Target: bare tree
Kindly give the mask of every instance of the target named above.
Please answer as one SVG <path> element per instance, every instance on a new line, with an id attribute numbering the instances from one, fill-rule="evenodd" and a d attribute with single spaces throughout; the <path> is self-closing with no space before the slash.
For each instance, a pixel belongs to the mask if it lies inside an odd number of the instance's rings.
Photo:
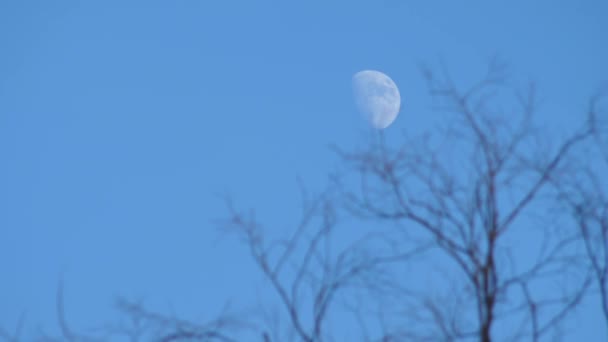
<path id="1" fill-rule="evenodd" d="M 606 139 L 608 131 L 606 119 L 601 117 L 602 111 L 600 107 L 601 100 L 605 98 L 601 93 L 591 99 L 588 114 L 588 126 L 593 135 L 593 144 L 587 149 L 581 152 L 582 157 L 577 162 L 580 166 L 576 174 L 568 179 L 553 179 L 554 184 L 558 190 L 560 202 L 566 205 L 566 209 L 570 211 L 579 230 L 581 242 L 586 255 L 599 293 L 601 309 L 606 320 L 606 325 L 608 329 L 608 185 L 606 181 L 608 173 L 608 143 Z"/>
<path id="2" fill-rule="evenodd" d="M 505 80 L 503 66 L 493 60 L 484 79 L 463 91 L 459 90 L 446 73 L 438 77 L 428 69 L 423 70 L 437 109 L 451 116 L 444 120 L 450 124 L 438 137 L 428 134 L 407 141 L 400 148 L 392 149 L 384 143 L 383 137 L 366 150 L 351 152 L 337 151 L 345 163 L 359 175 L 360 191 L 344 187 L 344 194 L 352 212 L 358 216 L 403 223 L 402 229 L 418 230 L 432 237 L 445 258 L 453 263 L 464 278 L 461 289 L 451 293 L 470 297 L 456 313 L 443 310 L 446 304 L 426 299 L 419 311 L 427 311 L 439 334 L 425 339 L 459 340 L 474 337 L 483 342 L 492 341 L 498 321 L 513 327 L 517 319 L 523 323 L 508 340 L 527 337 L 535 341 L 552 330 L 580 301 L 590 283 L 590 277 L 576 248 L 579 236 L 574 230 L 559 223 L 549 200 L 554 191 L 550 180 L 570 175 L 569 153 L 577 146 L 587 141 L 593 134 L 586 125 L 552 148 L 543 144 L 544 134 L 534 126 L 533 115 L 536 109 L 534 87 L 530 86 L 524 95 L 512 89 Z M 405 329 L 398 328 L 403 336 L 424 336 Z M 537 255 L 521 257 L 525 250 L 533 250 Z M 410 314 L 409 319 L 420 319 Z M 552 288 L 561 283 L 562 288 Z"/>
<path id="3" fill-rule="evenodd" d="M 289 238 L 278 238 L 266 243 L 267 237 L 252 213 L 248 215 L 237 212 L 229 201 L 230 217 L 222 223 L 225 229 L 237 232 L 249 248 L 252 257 L 279 298 L 283 309 L 288 318 L 288 336 L 307 342 L 332 340 L 336 335 L 328 330 L 328 317 L 339 296 L 350 288 L 365 287 L 372 277 L 377 286 L 386 276 L 386 266 L 397 263 L 402 263 L 429 248 L 430 244 L 419 244 L 408 250 L 408 244 L 397 244 L 387 235 L 376 232 L 367 234 L 342 244 L 332 237 L 336 236 L 337 218 L 336 210 L 329 191 L 315 198 L 309 199 L 306 193 L 302 190 L 302 217 Z M 284 341 L 288 338 L 277 331 L 276 322 L 271 322 L 272 330 L 264 334 L 264 341 Z M 345 245 L 334 253 L 335 245 Z M 365 336 L 363 323 L 360 335 Z M 344 234 L 340 238 L 344 243 Z"/>
<path id="4" fill-rule="evenodd" d="M 239 236 L 277 301 L 261 303 L 261 314 L 254 317 L 222 313 L 209 322 L 193 322 L 149 311 L 139 302 L 120 299 L 116 305 L 127 321 L 104 326 L 82 335 L 71 329 L 65 316 L 62 286 L 57 293 L 57 314 L 61 337 L 42 336 L 41 341 L 101 341 L 119 337 L 131 341 L 237 341 L 245 334 L 248 340 L 317 342 L 343 340 L 344 334 L 332 324 L 332 318 L 349 316 L 349 331 L 365 341 L 464 341 L 537 340 L 560 332 L 560 326 L 595 283 L 608 324 L 608 187 L 593 158 L 579 153 L 605 131 L 597 115 L 597 98 L 592 103 L 587 120 L 555 144 L 544 127 L 535 124 L 534 115 L 538 109 L 532 84 L 522 93 L 507 83 L 504 66 L 493 60 L 481 81 L 461 91 L 445 72 L 438 76 L 427 68 L 423 69 L 436 110 L 446 116 L 440 129 L 404 140 L 403 145 L 391 146 L 380 131 L 370 145 L 361 150 L 347 151 L 335 148 L 347 171 L 332 177 L 332 189 L 312 198 L 302 189 L 302 216 L 285 236 L 264 229 L 252 210 L 246 213 L 238 210 L 227 200 L 228 216 L 219 222 L 221 229 Z M 0 329 L 0 338 L 12 342 L 19 340 L 20 327 L 13 335 Z M 357 220 L 340 220 L 345 214 Z M 603 155 L 608 168 L 608 153 Z"/>
<path id="5" fill-rule="evenodd" d="M 236 335 L 241 331 L 254 328 L 242 319 L 225 312 L 218 314 L 216 319 L 205 322 L 192 322 L 173 316 L 159 313 L 146 309 L 141 301 L 132 301 L 120 298 L 116 302 L 116 308 L 120 316 L 127 320 L 118 320 L 93 329 L 88 329 L 86 333 L 73 329 L 70 325 L 66 316 L 63 286 L 61 282 L 57 289 L 56 302 L 57 317 L 60 335 L 56 336 L 43 331 L 39 335 L 36 340 L 40 342 L 91 342 L 117 340 L 133 342 L 154 341 L 162 342 L 185 341 L 218 342 L 230 342 L 237 341 Z M 7 342 L 14 342 L 21 341 L 17 333 L 13 339 L 6 338 Z"/>
<path id="6" fill-rule="evenodd" d="M 118 309 L 129 317 L 132 323 L 130 328 L 117 326 L 113 329 L 107 326 L 104 330 L 115 334 L 120 334 L 129 336 L 132 341 L 143 341 L 152 339 L 161 342 L 186 341 L 227 342 L 238 341 L 236 337 L 238 332 L 254 328 L 238 315 L 230 314 L 226 312 L 220 313 L 217 318 L 207 322 L 193 322 L 170 316 L 153 312 L 145 308 L 141 303 L 130 301 L 120 298 L 117 302 Z"/>

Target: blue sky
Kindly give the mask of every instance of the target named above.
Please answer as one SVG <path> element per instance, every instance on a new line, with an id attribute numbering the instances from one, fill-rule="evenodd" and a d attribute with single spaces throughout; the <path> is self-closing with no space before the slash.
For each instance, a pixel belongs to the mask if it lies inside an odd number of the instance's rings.
<path id="1" fill-rule="evenodd" d="M 246 301 L 255 296 L 255 286 L 243 287 L 243 280 L 263 284 L 243 248 L 231 238 L 220 235 L 211 221 L 226 214 L 218 194 L 231 193 L 240 204 L 258 208 L 260 219 L 272 226 L 287 227 L 298 210 L 297 176 L 312 189 L 321 190 L 337 160 L 327 145 L 359 146 L 367 127 L 355 112 L 350 83 L 353 73 L 363 69 L 376 69 L 388 73 L 401 89 L 402 113 L 386 133 L 405 131 L 414 134 L 428 122 L 430 101 L 418 68 L 420 63 L 444 60 L 457 82 L 476 80 L 489 57 L 499 53 L 518 79 L 537 80 L 543 106 L 539 114 L 548 125 L 564 128 L 579 120 L 589 95 L 608 80 L 607 5 L 606 1 L 370 1 L 313 0 L 296 2 L 262 0 L 258 1 L 120 1 L 87 2 L 65 1 L 5 1 L 0 3 L 0 271 L 0 326 L 12 327 L 21 312 L 26 312 L 28 324 L 54 329 L 54 295 L 59 278 L 65 279 L 67 307 L 75 324 L 86 326 L 113 316 L 109 305 L 114 295 L 144 297 L 161 307 L 171 304 L 177 313 L 213 316 L 229 298 Z M 601 331 L 600 321 L 590 322 L 584 333 Z"/>

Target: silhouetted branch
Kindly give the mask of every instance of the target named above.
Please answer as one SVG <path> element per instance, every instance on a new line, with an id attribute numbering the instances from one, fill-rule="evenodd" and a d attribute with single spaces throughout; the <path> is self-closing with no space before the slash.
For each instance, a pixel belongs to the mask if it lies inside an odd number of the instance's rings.
<path id="1" fill-rule="evenodd" d="M 329 194 L 325 193 L 312 201 L 304 201 L 302 219 L 296 226 L 291 238 L 285 241 L 279 239 L 265 244 L 260 224 L 255 221 L 252 214 L 246 216 L 229 206 L 230 218 L 225 221 L 225 228 L 239 233 L 245 240 L 253 258 L 279 297 L 289 317 L 290 324 L 302 341 L 319 341 L 326 338 L 325 325 L 328 313 L 337 295 L 346 288 L 355 285 L 356 280 L 380 272 L 384 265 L 402 262 L 431 247 L 427 245 L 421 246 L 408 251 L 393 251 L 389 254 L 368 255 L 365 251 L 366 245 L 374 241 L 383 241 L 377 234 L 369 234 L 360 240 L 355 241 L 332 258 L 331 241 L 336 225 L 336 213 Z M 309 308 L 301 307 L 305 298 Z M 286 269 L 285 265 L 292 265 L 291 269 Z"/>

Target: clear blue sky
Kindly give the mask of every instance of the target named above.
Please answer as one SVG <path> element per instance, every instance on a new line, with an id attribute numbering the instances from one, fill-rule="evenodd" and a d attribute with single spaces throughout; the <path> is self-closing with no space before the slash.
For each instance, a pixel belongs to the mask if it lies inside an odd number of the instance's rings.
<path id="1" fill-rule="evenodd" d="M 608 79 L 608 2 L 587 0 L 555 1 L 316 0 L 300 1 L 107 1 L 1 1 L 0 11 L 0 326 L 13 327 L 21 312 L 26 312 L 28 325 L 54 330 L 54 295 L 58 281 L 63 274 L 69 317 L 79 326 L 89 326 L 112 317 L 110 304 L 114 294 L 146 298 L 164 308 L 170 303 L 176 312 L 189 317 L 212 316 L 230 298 L 246 301 L 254 296 L 254 286 L 243 287 L 243 282 L 262 283 L 246 253 L 233 239 L 220 236 L 211 221 L 226 214 L 216 194 L 229 192 L 243 205 L 257 208 L 263 221 L 286 227 L 298 211 L 297 176 L 313 189 L 321 189 L 336 159 L 326 146 L 332 142 L 348 148 L 359 144 L 364 125 L 355 111 L 350 84 L 352 74 L 365 68 L 387 72 L 401 89 L 402 112 L 388 133 L 404 130 L 413 133 L 424 123 L 430 102 L 418 70 L 419 63 L 444 59 L 457 81 L 478 78 L 487 59 L 498 52 L 519 77 L 537 80 L 543 104 L 543 121 L 565 125 L 578 120 L 590 94 Z M 584 325 L 588 337 L 602 329 L 599 320 Z"/>

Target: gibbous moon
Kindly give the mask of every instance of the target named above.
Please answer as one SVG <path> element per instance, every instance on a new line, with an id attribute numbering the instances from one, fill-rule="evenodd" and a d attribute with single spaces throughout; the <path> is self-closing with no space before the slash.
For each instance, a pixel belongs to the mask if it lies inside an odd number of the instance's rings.
<path id="1" fill-rule="evenodd" d="M 381 72 L 372 70 L 365 70 L 356 73 L 352 79 L 355 101 L 358 108 L 373 127 L 377 129 L 384 129 L 391 125 L 399 113 L 401 101 L 399 90 L 393 80 L 385 74 Z"/>

